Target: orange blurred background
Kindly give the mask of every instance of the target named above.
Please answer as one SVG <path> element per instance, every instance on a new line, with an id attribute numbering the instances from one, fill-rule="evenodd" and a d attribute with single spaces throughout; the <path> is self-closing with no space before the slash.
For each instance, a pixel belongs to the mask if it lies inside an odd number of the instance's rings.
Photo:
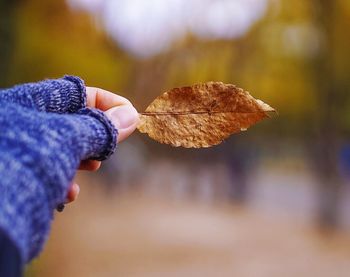
<path id="1" fill-rule="evenodd" d="M 115 155 L 96 173 L 78 173 L 77 180 L 81 187 L 80 199 L 56 216 L 49 241 L 42 255 L 29 266 L 26 277 L 57 276 L 350 276 L 350 81 L 350 38 L 345 32 L 350 26 L 350 2 L 338 0 L 289 1 L 285 0 L 65 0 L 13 0 L 0 2 L 0 87 L 71 74 L 82 77 L 87 85 L 101 87 L 129 98 L 139 111 L 143 111 L 154 98 L 164 91 L 174 87 L 209 81 L 232 83 L 249 91 L 252 95 L 269 103 L 279 111 L 279 117 L 258 124 L 248 131 L 231 137 L 220 145 L 209 149 L 189 150 L 162 145 L 137 132 L 119 146 Z"/>

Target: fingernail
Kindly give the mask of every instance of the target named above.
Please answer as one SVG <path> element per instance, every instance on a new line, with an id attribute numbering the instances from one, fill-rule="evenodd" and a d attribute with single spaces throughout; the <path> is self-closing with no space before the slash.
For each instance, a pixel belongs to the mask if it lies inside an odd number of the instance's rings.
<path id="1" fill-rule="evenodd" d="M 138 114 L 136 110 L 133 106 L 129 105 L 123 105 L 125 106 L 121 106 L 113 108 L 107 111 L 106 112 L 107 117 L 110 119 L 117 129 L 125 129 L 129 127 L 135 123 L 138 119 Z"/>

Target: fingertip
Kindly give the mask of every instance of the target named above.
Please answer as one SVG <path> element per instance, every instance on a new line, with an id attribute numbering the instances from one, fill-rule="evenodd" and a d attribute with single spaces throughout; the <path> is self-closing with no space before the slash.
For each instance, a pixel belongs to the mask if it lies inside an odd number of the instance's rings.
<path id="1" fill-rule="evenodd" d="M 73 183 L 69 189 L 67 196 L 67 203 L 70 203 L 76 200 L 77 199 L 80 192 L 80 187 L 77 183 Z"/>
<path id="2" fill-rule="evenodd" d="M 138 121 L 136 122 L 127 128 L 126 129 L 122 129 L 118 130 L 118 134 L 117 141 L 119 143 L 126 139 L 127 138 L 134 132 L 137 127 L 138 123 Z"/>
<path id="3" fill-rule="evenodd" d="M 80 170 L 95 171 L 96 171 L 100 168 L 101 164 L 101 162 L 100 161 L 92 160 L 85 160 L 83 161 L 82 161 L 79 167 Z"/>
<path id="4" fill-rule="evenodd" d="M 122 105 L 124 106 L 120 106 L 112 108 L 105 112 L 106 115 L 111 121 L 118 131 L 118 142 L 120 142 L 128 137 L 136 128 L 138 124 L 139 120 L 139 115 L 136 109 L 131 105 Z"/>

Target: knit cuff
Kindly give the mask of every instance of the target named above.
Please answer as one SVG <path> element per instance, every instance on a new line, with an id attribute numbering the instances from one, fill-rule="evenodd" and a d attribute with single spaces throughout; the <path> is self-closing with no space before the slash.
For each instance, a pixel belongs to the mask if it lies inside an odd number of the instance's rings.
<path id="1" fill-rule="evenodd" d="M 108 159 L 115 151 L 117 144 L 117 138 L 118 132 L 112 123 L 106 116 L 102 111 L 95 109 L 90 108 L 80 109 L 77 114 L 88 116 L 95 119 L 93 121 L 89 121 L 89 126 L 95 131 L 93 142 L 90 142 L 95 145 L 94 149 L 99 149 L 101 150 L 97 153 L 85 158 L 101 161 Z M 101 124 L 102 122 L 103 129 L 101 129 Z"/>
<path id="2" fill-rule="evenodd" d="M 85 86 L 83 80 L 78 77 L 74 76 L 69 76 L 67 75 L 60 79 L 49 80 L 45 80 L 36 84 L 32 84 L 37 86 L 37 91 L 34 93 L 32 93 L 32 97 L 38 108 L 42 111 L 58 113 L 74 113 L 81 109 L 86 107 L 87 99 L 86 91 Z"/>
<path id="3" fill-rule="evenodd" d="M 14 86 L 13 88 L 5 89 L 0 91 L 0 102 L 19 104 L 23 107 L 34 109 L 40 111 L 58 113 L 62 114 L 65 113 L 74 113 L 81 109 L 86 107 L 87 100 L 86 89 L 83 81 L 79 77 L 71 76 L 65 76 L 60 79 L 50 79 L 35 83 L 30 83 Z"/>
<path id="4" fill-rule="evenodd" d="M 87 99 L 86 88 L 83 80 L 78 77 L 69 75 L 65 75 L 62 79 L 70 82 L 74 85 L 71 88 L 67 89 L 67 93 L 68 99 L 67 104 L 68 104 L 66 108 L 68 113 L 74 113 L 81 109 L 86 107 L 87 103 Z"/>

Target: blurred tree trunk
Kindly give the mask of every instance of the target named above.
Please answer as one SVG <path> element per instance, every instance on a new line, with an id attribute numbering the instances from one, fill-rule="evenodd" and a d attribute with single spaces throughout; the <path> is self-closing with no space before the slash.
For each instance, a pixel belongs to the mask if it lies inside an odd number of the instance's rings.
<path id="1" fill-rule="evenodd" d="M 334 29 L 335 19 L 335 10 L 337 1 L 321 0 L 314 0 L 315 15 L 314 22 L 321 32 L 321 37 L 324 41 L 320 50 L 312 65 L 315 78 L 316 90 L 319 97 L 319 102 L 317 120 L 317 130 L 316 141 L 313 141 L 315 167 L 319 178 L 319 209 L 318 218 L 320 226 L 328 228 L 337 226 L 338 205 L 340 196 L 339 192 L 340 184 L 340 180 L 338 172 L 338 161 L 337 156 L 339 152 L 338 142 L 339 134 L 339 129 L 336 110 L 341 100 L 341 92 L 338 88 L 333 61 L 333 56 L 335 49 L 335 34 Z"/>
<path id="2" fill-rule="evenodd" d="M 9 85 L 9 71 L 13 55 L 13 49 L 15 46 L 15 16 L 14 16 L 16 4 L 20 1 L 12 0 L 0 0 L 0 88 L 5 87 Z"/>

